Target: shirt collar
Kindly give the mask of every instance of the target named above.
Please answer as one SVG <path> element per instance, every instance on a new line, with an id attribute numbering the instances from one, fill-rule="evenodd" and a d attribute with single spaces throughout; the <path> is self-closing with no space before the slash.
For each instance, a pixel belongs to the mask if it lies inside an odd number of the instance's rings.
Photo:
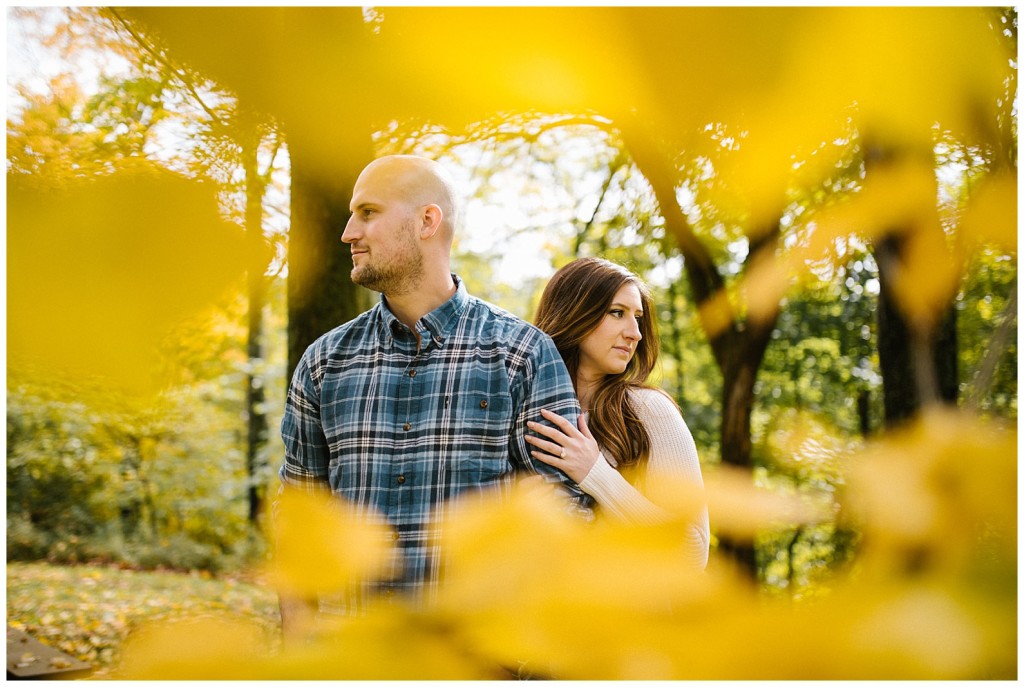
<path id="1" fill-rule="evenodd" d="M 468 302 L 469 296 L 464 283 L 456 274 L 452 273 L 452 277 L 456 287 L 456 293 L 440 306 L 423 316 L 417 323 L 417 327 L 422 326 L 428 330 L 432 338 L 439 344 L 444 341 Z M 398 327 L 403 326 L 391 311 L 383 294 L 381 294 L 379 302 L 381 317 L 381 334 L 386 337 L 391 337 Z"/>
<path id="2" fill-rule="evenodd" d="M 440 343 L 446 338 L 448 333 L 452 328 L 468 302 L 468 293 L 462 280 L 452 272 L 452 277 L 456 287 L 456 292 L 449 300 L 434 310 L 426 314 L 420 321 L 430 332 L 433 338 Z"/>

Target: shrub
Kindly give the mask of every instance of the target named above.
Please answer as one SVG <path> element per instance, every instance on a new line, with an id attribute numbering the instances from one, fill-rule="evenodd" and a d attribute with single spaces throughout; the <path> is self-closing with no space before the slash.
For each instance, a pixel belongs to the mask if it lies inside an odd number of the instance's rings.
<path id="1" fill-rule="evenodd" d="M 197 542 L 184 535 L 176 534 L 158 542 L 141 544 L 134 547 L 128 552 L 128 556 L 139 567 L 146 569 L 163 569 L 206 570 L 212 572 L 220 572 L 227 566 L 223 552 L 217 547 Z"/>
<path id="2" fill-rule="evenodd" d="M 52 535 L 34 526 L 28 518 L 22 517 L 17 517 L 8 519 L 7 528 L 7 560 L 36 560 L 44 558 L 53 541 Z"/>

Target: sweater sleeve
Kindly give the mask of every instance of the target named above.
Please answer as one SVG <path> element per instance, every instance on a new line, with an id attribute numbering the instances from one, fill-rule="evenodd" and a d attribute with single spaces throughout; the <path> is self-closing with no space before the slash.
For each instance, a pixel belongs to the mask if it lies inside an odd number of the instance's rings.
<path id="1" fill-rule="evenodd" d="M 649 434 L 651 445 L 644 481 L 649 484 L 659 480 L 688 481 L 702 488 L 703 484 L 698 456 L 693 438 L 674 402 L 662 391 L 645 389 L 632 393 L 630 400 Z M 639 524 L 655 524 L 671 517 L 667 511 L 651 501 L 631 484 L 606 459 L 600 459 L 578 486 L 593 496 L 603 509 L 614 517 Z M 695 521 L 687 525 L 685 545 L 687 557 L 702 568 L 707 565 L 710 535 L 707 508 L 703 506 Z"/>

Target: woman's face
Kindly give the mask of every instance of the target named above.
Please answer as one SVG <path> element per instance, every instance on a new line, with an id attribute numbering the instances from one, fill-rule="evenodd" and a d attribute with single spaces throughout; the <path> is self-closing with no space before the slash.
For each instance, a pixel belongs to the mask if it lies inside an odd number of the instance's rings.
<path id="1" fill-rule="evenodd" d="M 579 375 L 582 379 L 594 380 L 606 375 L 623 373 L 632 357 L 642 337 L 638 320 L 645 315 L 640 292 L 636 285 L 628 283 L 618 289 L 599 325 L 585 337 L 580 345 Z"/>

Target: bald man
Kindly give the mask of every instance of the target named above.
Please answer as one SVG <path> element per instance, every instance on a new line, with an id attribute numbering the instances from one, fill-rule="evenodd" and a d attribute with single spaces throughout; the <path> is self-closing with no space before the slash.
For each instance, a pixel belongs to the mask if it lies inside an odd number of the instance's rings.
<path id="1" fill-rule="evenodd" d="M 463 282 L 450 271 L 450 253 L 459 211 L 451 178 L 441 165 L 427 158 L 391 155 L 371 162 L 357 178 L 350 207 L 352 214 L 341 238 L 353 254 L 352 281 L 381 293 L 380 302 L 359 317 L 323 335 L 307 349 L 292 377 L 281 428 L 287 455 L 279 476 L 284 484 L 312 491 L 325 490 L 389 522 L 398 553 L 386 575 L 332 599 L 319 598 L 320 612 L 358 613 L 372 597 L 402 595 L 423 601 L 438 586 L 441 554 L 432 543 L 433 528 L 448 500 L 471 493 L 503 493 L 518 474 L 541 474 L 565 488 L 575 509 L 587 518 L 593 502 L 564 474 L 532 458 L 525 438 L 527 421 L 543 422 L 539 410 L 547 407 L 574 423 L 579 412 L 570 378 L 551 339 L 539 329 L 492 305 L 469 295 Z M 309 606 L 282 599 L 282 617 L 286 636 L 296 628 L 298 613 L 308 618 Z"/>

